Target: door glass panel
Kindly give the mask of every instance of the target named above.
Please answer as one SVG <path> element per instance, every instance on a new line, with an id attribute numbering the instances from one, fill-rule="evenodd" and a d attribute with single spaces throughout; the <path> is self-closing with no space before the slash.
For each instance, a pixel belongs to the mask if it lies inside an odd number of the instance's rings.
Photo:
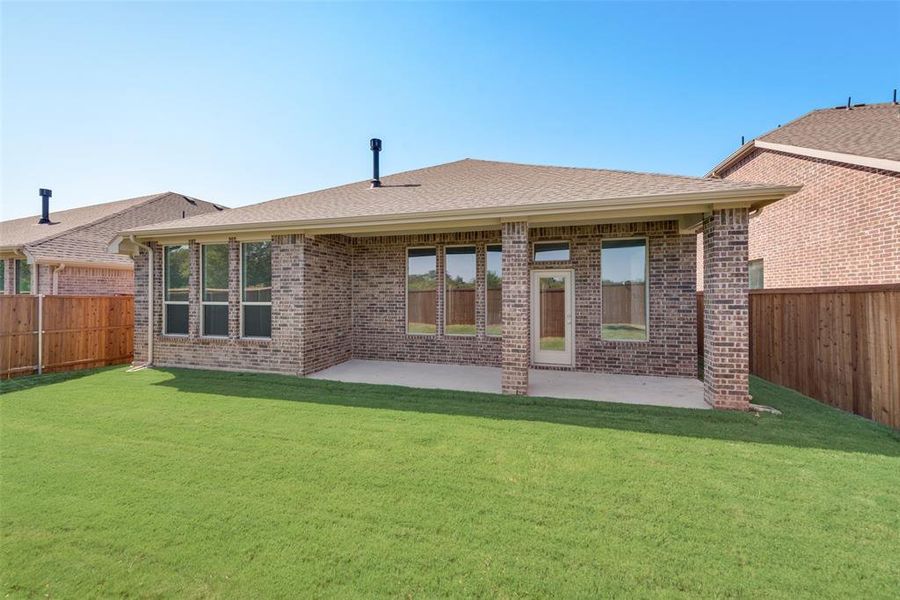
<path id="1" fill-rule="evenodd" d="M 540 298 L 539 303 L 540 334 L 539 339 L 539 350 L 566 351 L 566 317 L 565 276 L 544 276 L 539 279 Z"/>

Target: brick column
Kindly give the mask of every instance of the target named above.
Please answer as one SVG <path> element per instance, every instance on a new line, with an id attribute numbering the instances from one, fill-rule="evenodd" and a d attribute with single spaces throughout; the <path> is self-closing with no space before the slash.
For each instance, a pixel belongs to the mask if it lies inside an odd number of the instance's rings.
<path id="1" fill-rule="evenodd" d="M 188 306 L 188 335 L 192 338 L 199 338 L 201 329 L 200 322 L 201 317 L 200 312 L 200 244 L 194 240 L 190 240 L 188 244 L 189 257 Z"/>
<path id="2" fill-rule="evenodd" d="M 716 210 L 703 220 L 704 298 L 704 400 L 715 408 L 745 410 L 749 408 L 749 387 L 748 235 L 749 214 L 747 209 Z"/>
<path id="3" fill-rule="evenodd" d="M 228 238 L 229 268 L 229 284 L 228 307 L 228 334 L 229 338 L 235 339 L 240 337 L 240 292 L 240 243 L 234 238 Z"/>
<path id="4" fill-rule="evenodd" d="M 133 257 L 134 267 L 134 323 L 133 346 L 133 364 L 141 364 L 148 362 L 148 322 L 151 317 L 149 313 L 148 285 L 149 255 L 145 250 L 140 250 L 139 254 Z"/>
<path id="5" fill-rule="evenodd" d="M 530 344 L 530 296 L 528 222 L 508 222 L 502 224 L 502 271 L 503 275 L 502 306 L 503 335 L 502 340 L 502 390 L 503 394 L 526 395 L 528 391 L 528 375 Z"/>
<path id="6" fill-rule="evenodd" d="M 4 288 L 3 292 L 6 294 L 15 294 L 15 259 L 3 259 L 4 263 Z"/>

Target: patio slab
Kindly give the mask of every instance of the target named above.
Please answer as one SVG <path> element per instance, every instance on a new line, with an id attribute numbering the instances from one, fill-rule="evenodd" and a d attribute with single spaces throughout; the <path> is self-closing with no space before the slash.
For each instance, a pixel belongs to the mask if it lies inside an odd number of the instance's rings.
<path id="1" fill-rule="evenodd" d="M 696 379 L 687 378 L 619 375 L 531 369 L 530 374 L 529 395 L 547 397 L 699 409 L 710 409 L 703 399 L 703 383 Z M 500 393 L 500 368 L 488 367 L 406 362 L 359 360 L 353 359 L 314 374 L 310 378 L 346 382 L 404 386 L 408 387 L 494 393 Z"/>

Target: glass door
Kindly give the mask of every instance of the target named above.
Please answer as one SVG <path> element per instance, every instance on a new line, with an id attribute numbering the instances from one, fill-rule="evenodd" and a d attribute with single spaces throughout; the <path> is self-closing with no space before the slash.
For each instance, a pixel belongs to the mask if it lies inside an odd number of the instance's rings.
<path id="1" fill-rule="evenodd" d="M 532 272 L 532 357 L 534 363 L 547 364 L 572 365 L 574 356 L 573 331 L 573 275 L 571 270 L 542 270 Z"/>

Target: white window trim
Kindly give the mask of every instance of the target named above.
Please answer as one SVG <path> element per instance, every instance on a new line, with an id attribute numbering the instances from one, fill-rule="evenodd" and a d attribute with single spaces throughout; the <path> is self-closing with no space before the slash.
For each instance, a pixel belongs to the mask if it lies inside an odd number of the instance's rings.
<path id="1" fill-rule="evenodd" d="M 164 310 L 162 327 L 163 335 L 173 337 L 188 337 L 190 333 L 190 313 L 188 308 L 188 331 L 184 333 L 172 333 L 167 330 L 167 322 L 168 324 L 167 314 L 169 305 L 189 305 L 190 295 L 190 290 L 188 289 L 188 301 L 171 301 L 166 299 L 168 288 L 167 274 L 168 266 L 168 248 L 185 247 L 188 251 L 188 258 L 190 261 L 190 246 L 186 244 L 163 245 L 163 253 L 162 260 L 163 266 L 162 271 L 163 283 L 162 287 L 163 297 L 163 304 Z"/>
<path id="2" fill-rule="evenodd" d="M 488 332 L 489 325 L 487 321 L 488 309 L 488 259 L 489 249 L 492 247 L 500 247 L 501 265 L 501 270 L 500 274 L 501 278 L 501 295 L 502 297 L 503 285 L 502 260 L 502 243 L 485 243 L 484 260 L 484 305 L 485 317 L 484 321 L 485 337 L 502 338 L 502 313 L 501 316 L 501 334 L 492 334 Z M 501 314 L 502 312 L 502 305 L 501 307 Z"/>
<path id="3" fill-rule="evenodd" d="M 216 306 L 229 306 L 229 301 L 204 301 L 204 294 L 205 285 L 204 272 L 204 248 L 208 246 L 224 246 L 228 251 L 228 246 L 227 242 L 223 243 L 213 242 L 200 244 L 200 299 L 201 303 L 200 322 L 201 337 L 217 339 L 228 339 L 229 333 L 222 335 L 210 335 L 205 332 L 205 306 L 209 305 Z M 228 266 L 230 270 L 230 257 L 228 252 Z M 230 315 L 228 315 L 229 319 L 230 322 Z"/>
<path id="4" fill-rule="evenodd" d="M 475 306 L 475 310 L 473 315 L 474 319 L 472 326 L 476 328 L 475 333 L 447 333 L 448 320 L 448 301 L 447 303 L 448 292 L 446 284 L 447 274 L 447 249 L 452 248 L 471 248 L 473 251 L 473 257 L 475 260 L 475 274 L 473 302 L 477 295 L 478 249 L 476 244 L 454 244 L 443 246 L 444 262 L 443 276 L 441 284 L 444 288 L 443 317 L 444 335 L 455 337 L 477 337 L 477 305 Z"/>
<path id="5" fill-rule="evenodd" d="M 409 254 L 410 250 L 421 250 L 425 249 L 434 250 L 436 276 L 440 279 L 442 275 L 437 273 L 438 261 L 437 262 L 438 252 L 438 246 L 410 246 L 406 248 L 405 257 L 405 275 L 404 286 L 405 290 L 404 295 L 405 308 L 404 315 L 404 327 L 406 335 L 436 337 L 438 334 L 438 322 L 435 323 L 435 333 L 411 332 L 409 330 L 409 268 Z M 437 295 L 441 282 L 436 280 L 435 297 L 435 302 L 437 305 Z"/>
<path id="6" fill-rule="evenodd" d="M 250 244 L 268 242 L 270 245 L 270 264 L 272 259 L 272 239 L 259 239 L 257 240 L 245 240 L 240 242 L 239 253 L 239 300 L 240 308 L 239 312 L 240 322 L 240 336 L 242 339 L 259 340 L 271 340 L 273 336 L 249 336 L 244 334 L 244 306 L 272 306 L 272 302 L 252 302 L 244 300 L 243 275 L 243 256 L 244 258 L 243 248 L 245 244 Z M 270 335 L 272 328 L 271 309 L 270 311 Z M 272 284 L 270 274 L 270 288 Z"/>
<path id="7" fill-rule="evenodd" d="M 560 239 L 558 240 L 548 240 L 536 241 L 532 243 L 532 254 L 531 259 L 533 263 L 543 264 L 544 263 L 565 263 L 571 261 L 571 240 Z M 569 253 L 569 257 L 566 259 L 537 259 L 537 246 L 553 244 L 560 244 L 564 242 L 567 246 L 567 249 Z"/>
<path id="8" fill-rule="evenodd" d="M 602 341 L 620 343 L 648 343 L 650 340 L 650 320 L 649 316 L 650 308 L 650 277 L 649 238 L 645 236 L 630 236 L 628 237 L 610 237 L 602 238 L 600 242 L 600 282 L 601 292 L 600 337 Z M 645 249 L 645 339 L 640 340 L 618 339 L 610 339 L 603 337 L 602 298 L 602 288 L 603 284 L 602 279 L 603 243 L 613 241 L 627 241 L 630 240 L 643 240 Z"/>

